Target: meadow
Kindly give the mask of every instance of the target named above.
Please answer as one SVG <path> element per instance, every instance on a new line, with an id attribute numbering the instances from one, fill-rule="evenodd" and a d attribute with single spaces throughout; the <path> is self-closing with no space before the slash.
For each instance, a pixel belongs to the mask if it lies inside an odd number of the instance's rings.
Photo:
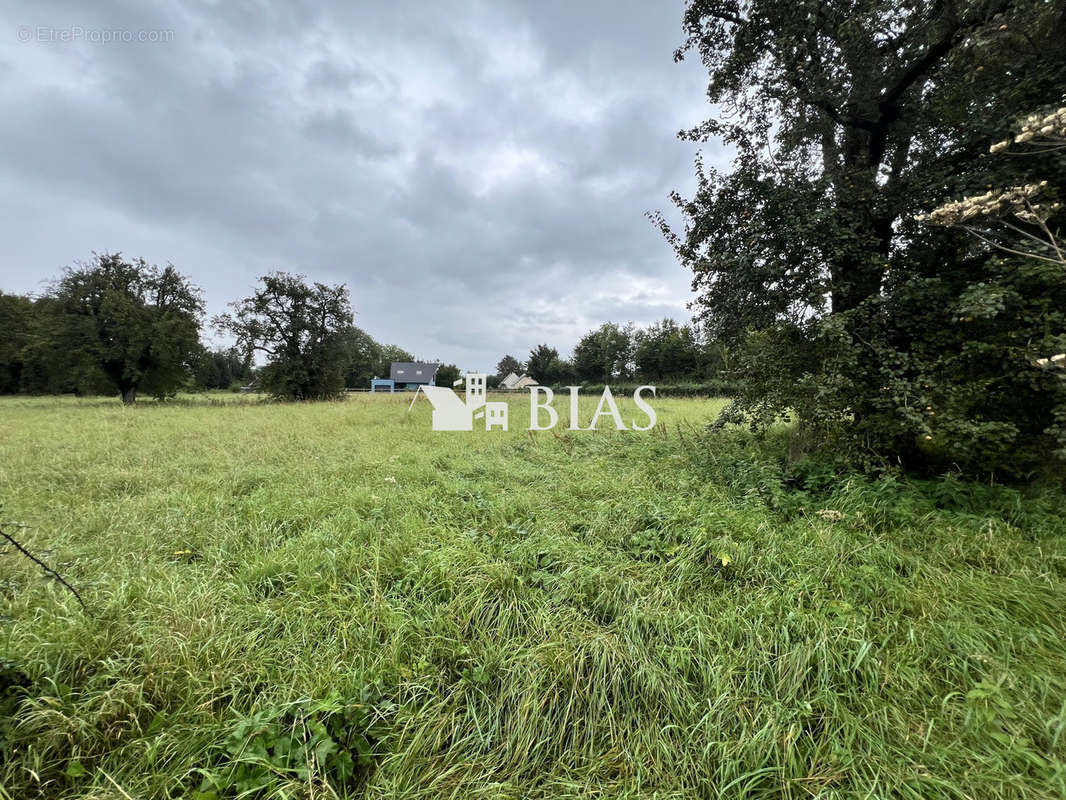
<path id="1" fill-rule="evenodd" d="M 114 398 L 0 398 L 0 517 L 9 532 L 77 587 L 88 608 L 9 545 L 0 549 L 0 799 L 28 798 L 662 798 L 1061 798 L 1066 789 L 1066 496 L 1060 486 L 1007 487 L 947 476 L 930 481 L 889 474 L 875 481 L 790 456 L 786 429 L 759 440 L 746 431 L 706 431 L 724 401 L 659 399 L 659 426 L 650 432 L 526 432 L 527 401 L 513 400 L 510 432 L 433 433 L 425 399 L 408 412 L 409 396 L 352 396 L 341 402 L 295 405 L 217 394 L 123 408 Z"/>

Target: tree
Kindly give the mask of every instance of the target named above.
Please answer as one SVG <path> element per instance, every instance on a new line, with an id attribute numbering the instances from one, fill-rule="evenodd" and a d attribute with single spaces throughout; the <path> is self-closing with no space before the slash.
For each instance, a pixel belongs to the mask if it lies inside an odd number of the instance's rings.
<path id="1" fill-rule="evenodd" d="M 576 345 L 572 362 L 574 372 L 577 378 L 584 381 L 608 383 L 613 377 L 628 377 L 630 373 L 630 362 L 632 355 L 632 325 L 625 328 L 609 322 L 584 335 Z"/>
<path id="2" fill-rule="evenodd" d="M 531 352 L 527 361 L 527 373 L 539 383 L 549 385 L 559 383 L 567 379 L 569 372 L 569 366 L 560 358 L 557 350 L 546 344 L 540 344 Z"/>
<path id="3" fill-rule="evenodd" d="M 236 336 L 238 347 L 248 354 L 257 351 L 267 355 L 267 364 L 260 372 L 263 388 L 275 396 L 293 400 L 330 399 L 343 392 L 345 368 L 348 364 L 345 345 L 350 341 L 353 318 L 348 292 L 344 285 L 308 284 L 304 276 L 275 272 L 261 277 L 261 285 L 252 296 L 231 304 L 232 312 L 215 317 L 215 326 Z"/>
<path id="4" fill-rule="evenodd" d="M 161 269 L 140 259 L 125 261 L 120 253 L 95 255 L 92 262 L 67 269 L 47 294 L 50 299 L 45 346 L 68 366 L 74 376 L 91 371 L 103 375 L 125 404 L 133 404 L 140 389 L 160 398 L 172 394 L 187 381 L 201 349 L 198 335 L 204 307 L 198 290 L 170 264 Z"/>
<path id="5" fill-rule="evenodd" d="M 511 373 L 521 376 L 525 367 L 518 359 L 510 355 L 505 355 L 498 363 L 496 367 L 496 376 L 501 379 L 506 377 Z"/>
<path id="6" fill-rule="evenodd" d="M 10 337 L 9 358 L 14 359 L 8 362 L 9 375 L 18 374 L 18 383 L 11 390 L 31 394 L 45 394 L 67 392 L 86 394 L 110 393 L 114 389 L 98 366 L 78 359 L 68 348 L 63 336 L 66 325 L 59 300 L 47 295 L 28 302 L 29 306 L 19 304 L 25 313 L 16 317 L 12 314 L 4 322 L 4 327 L 22 325 L 14 328 L 14 335 Z"/>
<path id="7" fill-rule="evenodd" d="M 978 195 L 951 202 L 917 218 L 924 223 L 963 229 L 1002 258 L 990 257 L 982 278 L 959 297 L 957 322 L 967 329 L 979 324 L 984 329 L 978 352 L 986 363 L 991 355 L 994 363 L 1015 352 L 1024 353 L 1034 369 L 1011 369 L 1018 379 L 995 399 L 1026 410 L 1026 419 L 1012 419 L 1000 413 L 999 447 L 1016 451 L 1019 445 L 1048 438 L 1058 444 L 1054 454 L 1066 461 L 1066 243 L 1057 224 L 1050 223 L 1063 209 L 1047 179 L 1032 182 L 1007 188 L 995 188 Z M 991 145 L 990 154 L 1056 152 L 1066 149 L 1066 107 L 1045 114 L 1032 114 L 1022 121 L 1017 136 Z M 965 363 L 955 376 L 956 387 L 979 380 L 980 395 L 971 392 L 969 406 L 988 393 L 987 366 Z M 954 425 L 959 425 L 958 391 L 954 392 L 957 404 L 939 417 Z M 1062 158 L 1060 175 L 1066 172 L 1066 158 Z"/>
<path id="8" fill-rule="evenodd" d="M 20 389 L 32 315 L 34 311 L 33 301 L 27 297 L 0 292 L 0 330 L 5 331 L 4 337 L 0 337 L 0 394 L 16 394 Z"/>
<path id="9" fill-rule="evenodd" d="M 380 365 L 382 358 L 382 346 L 367 333 L 358 327 L 352 326 L 344 335 L 344 345 L 347 365 L 345 369 L 345 386 L 354 388 L 359 387 L 364 388 L 369 386 L 372 379 L 380 375 L 387 374 L 387 370 L 381 372 Z"/>
<path id="10" fill-rule="evenodd" d="M 441 364 L 438 368 L 435 378 L 435 382 L 437 386 L 441 386 L 448 387 L 452 386 L 454 382 L 460 378 L 460 370 L 455 364 Z"/>
<path id="11" fill-rule="evenodd" d="M 201 358 L 197 376 L 199 384 L 205 389 L 229 389 L 236 383 L 244 383 L 252 377 L 253 369 L 251 361 L 246 353 L 241 353 L 235 346 L 223 349 L 213 350 L 205 350 Z"/>
<path id="12" fill-rule="evenodd" d="M 634 359 L 638 373 L 645 378 L 658 380 L 667 379 L 676 380 L 696 375 L 699 363 L 700 351 L 692 330 L 689 326 L 680 326 L 673 320 L 668 318 L 653 324 L 636 335 L 636 343 L 634 349 Z"/>
<path id="13" fill-rule="evenodd" d="M 676 58 L 696 50 L 710 72 L 708 100 L 731 111 L 729 120 L 711 120 L 683 135 L 700 140 L 720 137 L 737 151 L 732 170 L 723 175 L 697 161 L 697 192 L 689 201 L 673 194 L 686 222 L 681 233 L 656 218 L 682 263 L 692 270 L 700 319 L 712 338 L 734 347 L 745 377 L 744 390 L 728 419 L 765 423 L 795 410 L 808 428 L 826 439 L 846 434 L 862 452 L 921 458 L 929 422 L 912 413 L 915 396 L 929 399 L 939 383 L 933 353 L 962 353 L 963 337 L 946 340 L 940 325 L 953 317 L 948 308 L 989 262 L 989 253 L 976 251 L 951 232 L 922 230 L 913 215 L 959 193 L 990 184 L 1017 185 L 1007 174 L 1018 175 L 1036 164 L 994 163 L 981 156 L 1011 118 L 1060 93 L 1066 78 L 1066 11 L 1061 4 L 1030 0 L 955 0 L 933 3 L 884 0 L 690 0 L 683 20 L 688 39 Z"/>
<path id="14" fill-rule="evenodd" d="M 391 364 L 395 362 L 415 362 L 415 356 L 411 353 L 396 345 L 385 345 L 381 347 L 380 359 L 375 370 L 375 375 L 382 377 L 389 376 L 391 369 Z"/>

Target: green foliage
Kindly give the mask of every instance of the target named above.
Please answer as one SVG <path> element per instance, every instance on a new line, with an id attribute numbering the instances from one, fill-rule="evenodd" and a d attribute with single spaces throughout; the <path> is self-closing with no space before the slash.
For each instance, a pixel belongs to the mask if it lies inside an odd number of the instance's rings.
<path id="1" fill-rule="evenodd" d="M 6 333 L 0 339 L 0 394 L 13 394 L 20 390 L 30 330 L 30 322 L 34 309 L 32 300 L 27 297 L 8 294 L 0 291 L 0 329 Z"/>
<path id="2" fill-rule="evenodd" d="M 387 367 L 383 372 L 381 368 L 382 357 L 382 346 L 367 333 L 353 324 L 344 335 L 344 348 L 347 365 L 344 378 L 345 386 L 351 388 L 367 388 L 373 378 L 388 374 Z"/>
<path id="3" fill-rule="evenodd" d="M 246 716 L 241 716 L 231 723 L 216 766 L 203 770 L 199 788 L 191 793 L 192 800 L 222 800 L 226 798 L 284 798 L 311 788 L 343 796 L 355 791 L 363 783 L 375 757 L 375 744 L 384 731 L 373 704 L 380 701 L 374 690 L 365 689 L 358 701 L 347 701 L 335 695 L 324 700 L 304 700 L 264 708 Z"/>
<path id="4" fill-rule="evenodd" d="M 308 284 L 303 276 L 275 272 L 260 278 L 262 286 L 249 298 L 230 304 L 234 311 L 215 318 L 216 327 L 237 337 L 237 347 L 249 356 L 256 350 L 267 355 L 267 364 L 259 373 L 263 388 L 275 397 L 292 400 L 317 400 L 334 398 L 343 392 L 346 368 L 350 362 L 352 344 L 354 339 L 352 311 L 347 290 L 343 285 L 329 286 L 320 283 Z"/>
<path id="5" fill-rule="evenodd" d="M 40 313 L 30 328 L 27 360 L 39 364 L 42 388 L 54 389 L 57 385 L 97 386 L 104 381 L 128 404 L 135 402 L 139 390 L 159 398 L 171 395 L 188 382 L 201 352 L 199 332 L 203 306 L 199 291 L 170 264 L 161 269 L 140 259 L 125 261 L 120 253 L 95 255 L 93 262 L 67 269 L 49 291 L 46 302 L 38 301 Z M 33 385 L 35 375 L 26 374 L 22 383 Z"/>
<path id="6" fill-rule="evenodd" d="M 496 367 L 496 377 L 502 379 L 512 372 L 520 377 L 523 373 L 525 368 L 524 364 L 514 357 L 510 355 L 505 355 L 498 363 Z"/>
<path id="7" fill-rule="evenodd" d="M 646 379 L 660 381 L 695 376 L 699 372 L 700 349 L 692 328 L 686 325 L 678 326 L 673 319 L 665 319 L 652 325 L 636 334 L 633 356 L 637 372 Z"/>
<path id="8" fill-rule="evenodd" d="M 672 383 L 653 383 L 656 389 L 655 397 L 694 398 L 711 398 L 734 397 L 739 393 L 739 386 L 726 380 L 712 379 L 713 380 Z M 636 388 L 646 384 L 629 382 L 625 383 L 613 382 L 609 384 L 595 383 L 581 384 L 581 393 L 596 396 L 601 396 L 605 386 L 609 386 L 614 396 L 631 396 Z M 645 399 L 650 399 L 652 395 L 645 393 Z M 558 390 L 565 391 L 565 387 L 557 386 Z"/>
<path id="9" fill-rule="evenodd" d="M 1060 421 L 1066 416 L 1066 372 L 1057 365 L 1036 363 L 1044 354 L 1066 352 L 1066 272 L 1054 264 L 1025 259 L 978 258 L 930 277 L 914 277 L 860 309 L 808 323 L 802 330 L 784 325 L 751 334 L 739 356 L 740 400 L 718 422 L 754 423 L 765 428 L 787 408 L 799 418 L 810 444 L 833 452 L 840 461 L 878 470 L 892 464 L 922 465 L 928 473 L 959 467 L 974 477 L 992 473 L 1017 480 L 1045 467 L 1051 455 L 1066 456 L 1066 437 Z"/>
<path id="10" fill-rule="evenodd" d="M 574 347 L 572 362 L 573 373 L 578 380 L 609 382 L 613 377 L 626 378 L 632 374 L 633 345 L 634 329 L 632 325 L 622 327 L 614 323 L 607 322 L 582 337 Z"/>
<path id="11" fill-rule="evenodd" d="M 413 362 L 417 360 L 413 354 L 396 345 L 385 345 L 381 347 L 380 358 L 375 370 L 375 375 L 379 377 L 389 377 L 391 365 L 394 362 Z"/>
<path id="12" fill-rule="evenodd" d="M 731 350 L 724 342 L 710 337 L 694 326 L 677 324 L 674 320 L 667 318 L 640 329 L 631 323 L 625 326 L 605 323 L 584 335 L 576 344 L 571 361 L 563 360 L 555 349 L 542 344 L 532 351 L 525 371 L 541 384 L 559 386 L 574 382 L 584 384 L 655 383 L 665 385 L 705 385 L 706 389 L 681 390 L 680 396 L 734 394 L 732 384 L 725 377 L 732 367 Z M 509 361 L 509 355 L 496 368 L 509 367 L 500 377 L 512 372 L 522 375 L 522 364 Z"/>
<path id="13" fill-rule="evenodd" d="M 448 387 L 452 386 L 454 381 L 458 380 L 460 376 L 460 370 L 455 364 L 441 364 L 438 368 L 435 377 L 435 381 L 436 385 L 441 386 Z"/>
<path id="14" fill-rule="evenodd" d="M 526 370 L 530 377 L 542 384 L 550 385 L 562 383 L 572 377 L 572 371 L 570 365 L 560 358 L 558 351 L 546 344 L 540 344 L 531 351 L 527 361 Z"/>
<path id="15" fill-rule="evenodd" d="M 13 741 L 15 736 L 14 721 L 19 703 L 26 697 L 32 682 L 14 663 L 5 659 L 0 659 L 0 763 L 15 756 Z"/>
<path id="16" fill-rule="evenodd" d="M 893 0 L 811 2 L 692 0 L 685 15 L 686 50 L 696 50 L 710 71 L 709 100 L 734 110 L 729 119 L 710 121 L 685 135 L 698 139 L 721 138 L 737 150 L 732 170 L 726 175 L 697 163 L 698 190 L 690 200 L 674 197 L 686 220 L 679 234 L 657 219 L 683 264 L 692 269 L 702 321 L 712 337 L 744 349 L 734 360 L 744 390 L 728 419 L 764 423 L 796 413 L 813 442 L 881 464 L 901 461 L 936 469 L 953 462 L 971 470 L 1024 471 L 1062 442 L 1055 426 L 1061 417 L 1061 385 L 1033 369 L 1031 345 L 1049 346 L 1062 340 L 1061 276 L 999 261 L 988 248 L 955 232 L 925 230 L 914 218 L 956 195 L 1045 179 L 1062 187 L 1062 154 L 1051 149 L 1014 159 L 987 157 L 989 146 L 1006 135 L 1013 120 L 1059 95 L 1066 80 L 1066 18 L 1055 3 L 972 0 L 950 4 L 900 3 Z"/>
<path id="17" fill-rule="evenodd" d="M 244 384 L 252 380 L 253 366 L 247 354 L 242 354 L 235 346 L 230 348 L 206 351 L 202 354 L 196 376 L 198 387 L 205 389 L 229 389 L 239 384 Z"/>

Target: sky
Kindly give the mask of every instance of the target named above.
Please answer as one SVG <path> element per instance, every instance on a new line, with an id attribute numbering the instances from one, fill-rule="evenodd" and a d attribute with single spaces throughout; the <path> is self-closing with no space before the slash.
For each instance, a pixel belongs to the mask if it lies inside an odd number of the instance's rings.
<path id="1" fill-rule="evenodd" d="M 326 3 L 233 0 L 48 2 L 44 0 L 0 5 L 0 237 L 0 290 L 40 294 L 63 267 L 106 251 L 174 265 L 204 291 L 209 317 L 251 293 L 259 275 L 278 269 L 349 287 L 356 323 L 382 343 L 398 344 L 418 356 L 489 372 L 507 352 L 522 359 L 540 342 L 568 354 L 581 334 L 605 321 L 643 325 L 663 317 L 689 319 L 690 278 L 645 213 L 660 209 L 676 220 L 667 194 L 692 192 L 697 149 L 712 166 L 724 158 L 719 145 L 682 142 L 675 135 L 712 114 L 705 97 L 707 77 L 697 58 L 675 64 L 672 51 L 682 42 L 682 1 L 376 2 Z"/>

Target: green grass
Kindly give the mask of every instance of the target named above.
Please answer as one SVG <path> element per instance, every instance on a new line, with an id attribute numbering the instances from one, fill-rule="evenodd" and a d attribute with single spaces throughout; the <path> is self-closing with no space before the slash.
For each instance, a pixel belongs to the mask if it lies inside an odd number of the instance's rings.
<path id="1" fill-rule="evenodd" d="M 30 526 L 8 529 L 79 588 L 92 613 L 8 546 L 0 558 L 0 798 L 334 797 L 405 798 L 738 798 L 1050 798 L 1066 796 L 1066 495 L 1060 490 L 972 485 L 953 478 L 924 482 L 834 476 L 814 464 L 788 464 L 782 435 L 760 442 L 743 433 L 703 433 L 722 403 L 700 400 L 659 400 L 660 429 L 647 433 L 526 433 L 524 402 L 514 401 L 511 432 L 432 433 L 424 399 L 407 415 L 409 397 L 359 396 L 332 405 L 261 404 L 240 395 L 122 408 L 114 399 L 0 399 L 0 517 Z"/>

